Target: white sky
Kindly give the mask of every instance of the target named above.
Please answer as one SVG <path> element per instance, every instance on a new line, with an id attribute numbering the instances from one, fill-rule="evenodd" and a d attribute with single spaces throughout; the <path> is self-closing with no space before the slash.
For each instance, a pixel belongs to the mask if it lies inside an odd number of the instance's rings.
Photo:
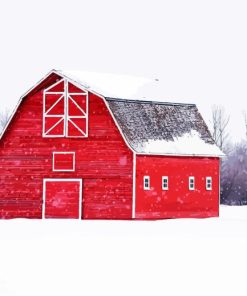
<path id="1" fill-rule="evenodd" d="M 247 2 L 238 0 L 228 1 L 212 0 L 203 1 L 197 0 L 180 1 L 176 0 L 166 1 L 140 1 L 130 0 L 118 1 L 114 0 L 102 1 L 77 1 L 73 0 L 67 1 L 45 0 L 39 1 L 3 1 L 0 10 L 0 66 L 1 86 L 0 109 L 13 106 L 21 95 L 45 74 L 53 68 L 115 73 L 137 75 L 159 79 L 163 86 L 165 102 L 171 100 L 195 102 L 204 116 L 208 121 L 212 104 L 223 104 L 231 115 L 231 123 L 230 127 L 232 136 L 236 141 L 244 136 L 244 126 L 241 111 L 247 108 Z"/>

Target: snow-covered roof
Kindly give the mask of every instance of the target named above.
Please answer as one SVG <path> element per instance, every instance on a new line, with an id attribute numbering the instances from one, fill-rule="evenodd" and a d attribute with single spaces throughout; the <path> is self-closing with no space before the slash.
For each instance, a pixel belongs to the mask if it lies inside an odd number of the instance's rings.
<path id="1" fill-rule="evenodd" d="M 130 148 L 138 153 L 151 154 L 178 155 L 217 156 L 222 156 L 224 155 L 215 144 L 209 131 L 197 108 L 194 104 L 167 103 L 147 100 L 147 99 L 160 97 L 162 93 L 159 80 L 132 76 L 77 71 L 53 70 L 22 96 L 17 106 L 11 116 L 7 125 L 0 136 L 1 139 L 20 104 L 26 95 L 49 84 L 49 80 L 59 79 L 59 77 L 68 78 L 69 80 L 78 84 L 90 91 L 97 94 L 106 99 L 107 104 L 127 144 Z"/>
<path id="2" fill-rule="evenodd" d="M 59 70 L 55 70 L 56 73 L 69 78 L 75 81 L 89 90 L 93 91 L 105 97 L 123 98 L 128 99 L 145 99 L 154 97 L 154 92 L 158 94 L 160 87 L 160 83 L 158 79 L 151 79 L 142 77 L 116 74 L 104 73 L 87 72 L 79 71 Z"/>
<path id="3" fill-rule="evenodd" d="M 207 127 L 197 108 L 194 104 L 165 103 L 148 101 L 120 100 L 121 99 L 106 98 L 110 108 L 120 127 L 128 143 L 137 153 L 152 154 L 183 155 L 222 156 L 224 155 L 215 144 Z"/>

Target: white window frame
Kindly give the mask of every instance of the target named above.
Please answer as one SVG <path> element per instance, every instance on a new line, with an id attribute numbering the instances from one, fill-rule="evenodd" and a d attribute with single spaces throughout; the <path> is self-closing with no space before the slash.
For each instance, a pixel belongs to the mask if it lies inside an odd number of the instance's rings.
<path id="1" fill-rule="evenodd" d="M 75 170 L 75 152 L 66 152 L 60 151 L 58 152 L 53 152 L 52 163 L 53 161 L 52 167 L 52 171 L 57 172 L 74 172 Z M 55 155 L 58 154 L 72 154 L 73 156 L 73 165 L 72 169 L 55 169 Z"/>
<path id="2" fill-rule="evenodd" d="M 89 121 L 88 117 L 89 111 L 89 97 L 88 92 L 84 89 L 77 83 L 68 79 L 61 79 L 43 91 L 43 126 L 42 137 L 45 138 L 87 138 L 88 136 L 88 129 Z M 60 99 L 64 99 L 64 115 L 49 115 L 47 114 L 52 107 L 57 104 Z M 47 111 L 45 111 L 46 95 L 52 94 L 61 95 L 55 104 Z M 85 114 L 82 116 L 69 116 L 69 111 L 68 100 L 72 100 L 74 104 L 78 106 L 78 108 Z M 61 118 L 49 131 L 45 132 L 45 117 L 57 117 Z M 86 113 L 82 110 L 80 106 L 74 101 L 72 95 L 80 95 L 86 97 Z M 63 134 L 59 135 L 48 135 L 46 134 L 63 120 L 64 121 L 63 128 Z M 86 134 L 78 127 L 72 122 L 73 118 L 85 118 L 86 122 Z M 80 131 L 84 135 L 78 136 L 68 136 L 68 122 L 75 126 L 74 127 Z M 49 90 L 51 89 L 61 82 L 64 82 L 64 92 L 55 92 Z M 69 82 L 75 86 L 80 89 L 84 93 L 68 92 L 68 86 Z"/>
<path id="3" fill-rule="evenodd" d="M 194 176 L 190 176 L 189 178 L 189 182 L 188 187 L 189 185 L 189 190 L 191 191 L 195 190 L 195 177 Z M 193 186 L 191 186 L 191 182 L 193 179 Z"/>
<path id="4" fill-rule="evenodd" d="M 65 178 L 67 179 L 51 178 L 47 178 L 43 179 L 43 196 L 42 213 L 42 218 L 46 220 L 45 215 L 46 191 L 46 183 L 49 182 L 79 182 L 80 186 L 79 193 L 79 215 L 78 219 L 81 220 L 82 210 L 82 179 L 73 179 Z"/>
<path id="5" fill-rule="evenodd" d="M 169 180 L 168 176 L 162 176 L 162 190 L 168 190 L 169 188 L 169 182 L 168 184 Z M 167 186 L 164 186 L 164 180 L 166 180 L 166 182 Z"/>
<path id="6" fill-rule="evenodd" d="M 206 177 L 206 190 L 211 191 L 212 189 L 212 177 L 208 177 L 210 176 Z M 208 188 L 208 181 L 210 181 L 210 185 Z"/>
<path id="7" fill-rule="evenodd" d="M 150 176 L 144 176 L 143 179 L 143 189 L 146 190 L 150 190 Z M 144 181 L 148 180 L 148 186 L 146 186 L 146 182 Z"/>

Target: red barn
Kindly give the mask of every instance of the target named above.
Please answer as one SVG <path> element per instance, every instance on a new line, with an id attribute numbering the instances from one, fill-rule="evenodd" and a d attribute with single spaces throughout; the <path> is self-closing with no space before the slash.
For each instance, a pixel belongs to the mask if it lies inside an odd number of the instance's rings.
<path id="1" fill-rule="evenodd" d="M 93 83 L 93 76 L 77 72 L 66 72 L 53 70 L 22 97 L 1 136 L 0 145 L 0 218 L 68 218 L 91 219 L 154 219 L 188 217 L 210 217 L 219 215 L 219 158 L 222 153 L 216 146 L 203 119 L 194 104 L 167 103 L 154 101 L 125 99 L 128 90 L 134 90 L 135 86 L 141 87 L 142 80 L 127 80 L 120 76 L 114 80 L 110 75 L 99 75 Z M 126 88 L 126 94 L 117 94 L 120 84 Z M 110 95 L 112 87 L 114 95 Z"/>

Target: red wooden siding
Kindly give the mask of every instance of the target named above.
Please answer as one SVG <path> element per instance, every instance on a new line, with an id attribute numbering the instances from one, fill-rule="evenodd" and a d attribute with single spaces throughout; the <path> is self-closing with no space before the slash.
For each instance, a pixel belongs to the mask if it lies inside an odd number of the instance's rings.
<path id="1" fill-rule="evenodd" d="M 219 216 L 219 158 L 183 157 L 146 156 L 137 156 L 136 163 L 137 172 L 136 175 L 136 218 L 143 219 L 166 218 L 197 217 Z M 150 176 L 150 190 L 143 190 L 143 176 Z M 168 190 L 162 190 L 162 176 L 168 176 L 169 180 Z M 195 176 L 195 190 L 190 192 L 188 182 L 190 176 Z M 206 190 L 206 177 L 212 177 L 212 190 Z"/>
<path id="2" fill-rule="evenodd" d="M 64 178 L 83 179 L 83 218 L 103 218 L 107 219 L 116 218 L 131 219 L 132 197 L 133 154 L 126 145 L 115 124 L 103 100 L 94 94 L 89 93 L 89 133 L 88 138 L 42 138 L 43 113 L 43 88 L 33 92 L 24 99 L 0 143 L 0 218 L 22 217 L 42 218 L 42 195 L 44 178 Z M 76 155 L 76 172 L 52 172 L 52 153 L 57 151 L 74 151 Z M 56 81 L 52 80 L 50 86 Z"/>
<path id="3" fill-rule="evenodd" d="M 53 170 L 56 171 L 74 171 L 75 169 L 75 153 L 71 152 L 54 152 L 53 157 Z"/>
<path id="4" fill-rule="evenodd" d="M 61 181 L 53 180 L 45 180 L 44 185 L 45 208 L 45 212 L 44 214 L 45 218 L 69 218 L 78 219 L 80 210 L 79 211 L 80 203 L 81 187 L 79 181 L 73 181 L 69 180 L 65 181 L 59 180 Z"/>

